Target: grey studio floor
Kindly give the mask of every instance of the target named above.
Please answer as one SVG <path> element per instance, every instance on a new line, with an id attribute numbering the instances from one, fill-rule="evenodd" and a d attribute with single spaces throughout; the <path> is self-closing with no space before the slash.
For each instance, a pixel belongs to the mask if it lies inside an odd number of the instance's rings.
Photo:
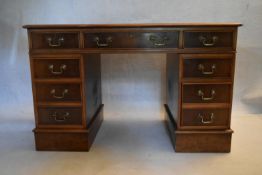
<path id="1" fill-rule="evenodd" d="M 31 120 L 17 120 L 11 121 L 7 119 L 0 123 L 0 174 L 3 175 L 69 175 L 130 175 L 138 174 L 147 175 L 157 175 L 161 174 L 166 175 L 172 174 L 191 175 L 219 174 L 242 175 L 262 175 L 262 139 L 261 135 L 262 125 L 262 116 L 256 115 L 232 116 L 232 128 L 236 131 L 233 135 L 232 148 L 231 153 L 176 153 L 174 152 L 162 121 L 162 116 L 150 112 L 141 114 L 134 111 L 127 113 L 106 113 L 104 122 L 90 151 L 91 152 L 38 152 L 34 150 L 34 139 L 31 130 L 34 126 L 33 119 L 33 115 Z"/>

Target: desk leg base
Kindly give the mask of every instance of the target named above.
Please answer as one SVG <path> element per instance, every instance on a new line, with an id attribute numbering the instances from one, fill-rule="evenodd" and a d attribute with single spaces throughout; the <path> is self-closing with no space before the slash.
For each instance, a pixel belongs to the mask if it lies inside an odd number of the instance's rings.
<path id="1" fill-rule="evenodd" d="M 35 140 L 36 150 L 41 151 L 89 151 L 89 150 L 102 123 L 103 119 L 103 105 L 100 105 L 100 106 L 93 118 L 92 122 L 90 124 L 87 129 L 70 129 L 65 130 L 61 129 L 34 129 L 33 131 L 35 136 Z"/>
<path id="2" fill-rule="evenodd" d="M 165 122 L 169 131 L 171 139 L 175 152 L 230 152 L 231 146 L 231 137 L 233 132 L 231 129 L 227 130 L 207 130 L 203 131 L 191 130 L 179 130 L 177 129 L 175 121 L 167 105 L 165 105 L 166 114 L 165 117 Z"/>

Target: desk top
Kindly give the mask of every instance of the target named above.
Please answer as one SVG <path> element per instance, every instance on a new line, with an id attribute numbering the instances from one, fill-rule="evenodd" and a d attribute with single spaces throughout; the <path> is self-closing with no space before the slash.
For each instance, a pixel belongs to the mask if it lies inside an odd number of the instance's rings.
<path id="1" fill-rule="evenodd" d="M 130 27 L 135 28 L 139 28 L 144 27 L 142 28 L 153 27 L 235 27 L 242 26 L 242 24 L 240 23 L 148 23 L 138 24 L 140 23 L 134 24 L 135 23 L 131 24 L 46 24 L 28 25 L 24 25 L 23 28 L 32 29 L 43 29 L 62 28 L 107 28 L 126 28 Z"/>

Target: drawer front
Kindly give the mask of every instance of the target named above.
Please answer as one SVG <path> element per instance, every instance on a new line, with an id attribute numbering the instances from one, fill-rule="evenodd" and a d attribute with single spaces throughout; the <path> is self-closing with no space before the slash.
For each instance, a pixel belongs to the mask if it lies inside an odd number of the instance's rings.
<path id="1" fill-rule="evenodd" d="M 80 107 L 39 107 L 38 110 L 38 124 L 41 125 L 81 125 L 82 123 L 82 108 Z"/>
<path id="2" fill-rule="evenodd" d="M 195 84 L 191 85 L 183 85 L 183 103 L 230 103 L 231 101 L 231 85 L 227 84 L 212 84 L 204 85 L 198 84 Z"/>
<path id="3" fill-rule="evenodd" d="M 186 78 L 208 78 L 212 77 L 219 78 L 231 78 L 232 76 L 233 64 L 233 60 L 231 59 L 220 59 L 222 58 L 216 59 L 212 58 L 212 59 L 193 58 L 191 59 L 183 59 L 183 77 Z"/>
<path id="4" fill-rule="evenodd" d="M 37 101 L 42 102 L 81 102 L 81 93 L 80 84 L 53 84 L 37 83 L 36 86 L 36 93 Z"/>
<path id="5" fill-rule="evenodd" d="M 80 60 L 78 59 L 58 59 L 52 58 L 54 59 L 35 59 L 33 60 L 34 72 L 34 77 L 37 78 L 79 78 L 80 76 Z"/>
<path id="6" fill-rule="evenodd" d="M 64 33 L 54 32 L 32 32 L 31 35 L 31 45 L 32 49 L 68 49 L 79 48 L 79 33 L 75 32 Z"/>
<path id="7" fill-rule="evenodd" d="M 221 48 L 232 49 L 233 47 L 233 32 L 225 31 L 218 32 L 214 31 L 185 31 L 184 34 L 184 48 Z"/>
<path id="8" fill-rule="evenodd" d="M 181 125 L 185 127 L 195 127 L 199 129 L 211 129 L 208 127 L 214 126 L 222 128 L 228 128 L 229 124 L 230 112 L 230 110 L 226 108 L 218 109 L 220 108 L 213 108 L 211 109 L 183 109 L 182 112 L 182 118 Z"/>
<path id="9" fill-rule="evenodd" d="M 155 32 L 118 32 L 120 33 L 112 32 L 88 33 L 85 33 L 85 48 L 177 48 L 178 46 L 178 39 L 179 33 L 176 31 L 161 32 L 157 32 L 153 31 Z"/>

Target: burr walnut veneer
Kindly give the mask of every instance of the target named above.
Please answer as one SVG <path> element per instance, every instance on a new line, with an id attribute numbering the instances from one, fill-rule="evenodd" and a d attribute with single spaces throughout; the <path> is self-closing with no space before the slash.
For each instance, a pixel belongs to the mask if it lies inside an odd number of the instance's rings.
<path id="1" fill-rule="evenodd" d="M 237 28 L 242 24 L 232 23 L 190 23 L 186 24 L 178 23 L 176 24 L 112 24 L 90 25 L 25 25 L 28 31 L 29 47 L 36 128 L 34 129 L 36 149 L 43 150 L 88 151 L 92 144 L 103 120 L 103 106 L 101 98 L 101 54 L 120 53 L 166 53 L 167 61 L 167 98 L 165 106 L 166 112 L 165 122 L 170 134 L 175 151 L 180 152 L 230 152 L 232 131 L 230 125 L 236 48 L 237 34 Z"/>

